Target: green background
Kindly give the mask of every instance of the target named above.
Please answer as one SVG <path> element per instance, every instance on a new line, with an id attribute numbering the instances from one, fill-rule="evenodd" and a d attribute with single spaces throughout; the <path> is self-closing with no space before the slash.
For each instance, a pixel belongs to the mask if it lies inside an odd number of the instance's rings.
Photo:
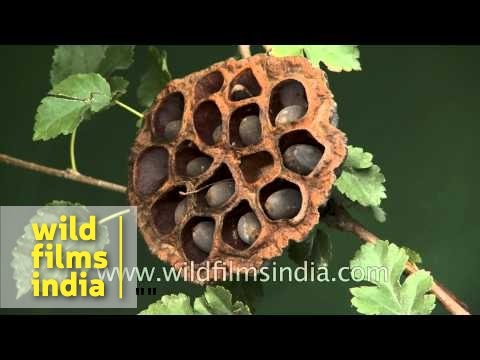
<path id="1" fill-rule="evenodd" d="M 410 247 L 422 253 L 425 268 L 469 305 L 473 313 L 480 313 L 480 243 L 476 205 L 479 201 L 478 180 L 480 176 L 476 147 L 480 126 L 479 115 L 480 47 L 450 46 L 360 46 L 362 72 L 329 74 L 330 84 L 339 106 L 340 128 L 347 133 L 350 144 L 363 147 L 374 154 L 374 161 L 380 165 L 387 179 L 388 199 L 383 202 L 389 218 L 385 224 L 376 223 L 367 213 L 358 215 L 365 225 L 384 238 Z M 68 168 L 68 137 L 63 136 L 47 142 L 32 142 L 32 130 L 36 106 L 49 89 L 49 72 L 54 46 L 0 46 L 2 125 L 0 132 L 0 152 L 59 168 Z M 127 183 L 127 156 L 136 132 L 135 117 L 119 108 L 113 108 L 82 124 L 77 132 L 77 165 L 82 173 L 122 184 Z M 78 201 L 87 205 L 125 205 L 127 199 L 120 194 L 0 164 L 0 205 L 41 205 L 53 199 Z M 263 293 L 254 303 L 256 312 L 262 314 L 355 314 L 354 309 L 350 306 L 349 283 L 284 283 L 264 284 Z M 233 46 L 158 46 L 168 52 L 169 67 L 174 77 L 181 77 L 234 55 L 237 49 Z M 334 244 L 334 256 L 330 266 L 333 272 L 347 263 L 361 244 L 357 239 L 349 235 L 330 231 Z M 139 109 L 135 91 L 146 64 L 146 47 L 137 47 L 135 64 L 125 73 L 132 83 L 123 101 Z M 157 295 L 181 291 L 195 296 L 203 292 L 200 287 L 184 283 L 158 284 Z M 159 261 L 151 255 L 139 236 L 139 265 L 160 265 Z M 138 308 L 143 308 L 158 297 L 140 296 Z M 134 310 L 112 310 L 111 313 L 135 313 Z M 434 314 L 446 313 L 438 304 Z M 284 256 L 279 263 L 292 264 Z M 71 310 L 76 313 L 87 313 L 92 311 Z M 8 310 L 17 313 L 29 311 Z"/>

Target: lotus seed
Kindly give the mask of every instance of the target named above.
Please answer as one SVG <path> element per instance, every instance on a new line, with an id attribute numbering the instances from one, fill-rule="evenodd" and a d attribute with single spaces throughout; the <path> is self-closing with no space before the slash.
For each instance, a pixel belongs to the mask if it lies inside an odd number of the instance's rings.
<path id="1" fill-rule="evenodd" d="M 212 159 L 208 157 L 202 156 L 200 156 L 189 161 L 186 166 L 186 174 L 191 177 L 198 176 L 207 170 L 210 166 L 212 162 Z"/>
<path id="2" fill-rule="evenodd" d="M 296 144 L 298 145 L 293 145 L 287 148 L 283 155 L 284 163 L 287 168 L 293 171 L 302 175 L 306 175 L 310 173 L 314 168 L 320 159 L 323 154 L 323 151 L 314 146 L 305 144 Z"/>
<path id="3" fill-rule="evenodd" d="M 217 126 L 213 132 L 212 137 L 212 138 L 215 144 L 221 140 L 222 132 L 222 126 L 220 125 L 218 126 Z"/>
<path id="4" fill-rule="evenodd" d="M 297 215 L 300 210 L 302 202 L 302 197 L 300 191 L 293 189 L 283 189 L 275 192 L 268 197 L 265 203 L 265 208 L 268 215 L 272 220 L 287 219 L 292 218 Z"/>
<path id="5" fill-rule="evenodd" d="M 185 216 L 187 207 L 187 200 L 185 197 L 184 199 L 180 201 L 177 205 L 175 209 L 174 216 L 175 222 L 177 225 L 181 223 Z"/>
<path id="6" fill-rule="evenodd" d="M 307 107 L 300 105 L 291 105 L 282 109 L 277 115 L 275 119 L 275 124 L 278 125 L 284 125 L 296 122 L 297 121 L 304 116 L 307 110 Z"/>
<path id="7" fill-rule="evenodd" d="M 214 222 L 210 221 L 202 221 L 197 224 L 193 229 L 192 234 L 192 239 L 196 246 L 206 253 L 210 252 L 212 246 L 215 227 Z"/>
<path id="8" fill-rule="evenodd" d="M 164 137 L 167 141 L 171 141 L 175 139 L 180 129 L 182 124 L 181 120 L 176 120 L 170 122 L 166 124 L 164 132 Z"/>
<path id="9" fill-rule="evenodd" d="M 261 226 L 256 216 L 253 212 L 249 212 L 240 217 L 238 222 L 237 227 L 238 234 L 241 240 L 248 244 L 252 244 L 255 241 L 259 234 Z"/>
<path id="10" fill-rule="evenodd" d="M 221 206 L 231 198 L 235 192 L 235 184 L 233 180 L 223 180 L 225 181 L 220 181 L 210 187 L 205 196 L 205 200 L 210 207 L 216 208 Z"/>
<path id="11" fill-rule="evenodd" d="M 242 119 L 239 126 L 239 132 L 240 138 L 244 145 L 250 145 L 259 143 L 261 139 L 261 127 L 259 117 L 255 115 L 251 115 Z"/>

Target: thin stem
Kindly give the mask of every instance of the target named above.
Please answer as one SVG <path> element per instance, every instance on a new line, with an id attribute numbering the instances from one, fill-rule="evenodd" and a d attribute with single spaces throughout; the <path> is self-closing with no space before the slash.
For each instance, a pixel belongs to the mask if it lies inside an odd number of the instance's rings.
<path id="1" fill-rule="evenodd" d="M 134 109 L 127 105 L 123 103 L 118 100 L 114 100 L 115 104 L 116 104 L 133 114 L 140 118 L 143 118 L 143 114 Z"/>
<path id="2" fill-rule="evenodd" d="M 329 226 L 341 231 L 349 232 L 353 234 L 361 240 L 368 243 L 374 243 L 381 239 L 371 232 L 353 218 L 342 205 L 335 203 L 333 205 L 332 214 L 323 218 L 323 222 Z M 454 296 L 452 292 L 436 281 L 434 281 L 431 291 L 448 311 L 452 314 L 457 315 L 470 315 L 466 305 Z M 419 270 L 417 266 L 411 262 L 407 262 L 405 269 L 408 274 L 412 273 Z"/>
<path id="3" fill-rule="evenodd" d="M 78 173 L 75 156 L 75 146 L 76 134 L 78 127 L 74 129 L 71 135 L 70 146 L 70 157 L 71 167 L 72 171 Z"/>
<path id="4" fill-rule="evenodd" d="M 105 189 L 108 190 L 122 193 L 126 193 L 127 189 L 125 186 L 120 185 L 74 172 L 66 170 L 62 170 L 19 159 L 2 153 L 0 153 L 0 163 L 4 163 L 10 165 L 29 170 L 74 181 Z"/>
<path id="5" fill-rule="evenodd" d="M 130 212 L 130 209 L 125 209 L 127 210 L 124 210 L 114 213 L 103 218 L 98 221 L 98 225 L 99 223 L 100 225 L 116 218 L 122 215 L 126 214 Z"/>
<path id="6" fill-rule="evenodd" d="M 238 45 L 238 49 L 241 56 L 241 57 L 245 59 L 246 58 L 250 57 L 251 55 L 250 45 Z"/>

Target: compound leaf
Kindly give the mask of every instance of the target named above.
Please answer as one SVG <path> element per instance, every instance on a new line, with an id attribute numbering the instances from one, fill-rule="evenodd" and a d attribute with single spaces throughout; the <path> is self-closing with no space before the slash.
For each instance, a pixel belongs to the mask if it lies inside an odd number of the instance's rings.
<path id="1" fill-rule="evenodd" d="M 383 315 L 402 314 L 423 315 L 430 314 L 435 306 L 435 296 L 427 293 L 431 290 L 433 279 L 428 271 L 420 270 L 406 277 L 405 281 L 401 284 L 401 278 L 408 256 L 405 250 L 387 241 L 380 240 L 373 244 L 365 244 L 357 252 L 350 263 L 350 268 L 353 273 L 361 272 L 364 280 L 374 284 L 374 286 L 362 286 L 349 289 L 353 296 L 351 302 L 358 312 L 369 315 Z"/>

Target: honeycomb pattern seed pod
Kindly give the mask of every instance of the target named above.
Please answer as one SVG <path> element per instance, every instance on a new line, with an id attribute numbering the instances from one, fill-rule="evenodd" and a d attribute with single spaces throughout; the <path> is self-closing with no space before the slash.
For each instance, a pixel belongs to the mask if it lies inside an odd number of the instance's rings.
<path id="1" fill-rule="evenodd" d="M 320 218 L 319 210 L 328 200 L 339 169 L 347 154 L 347 137 L 330 120 L 337 107 L 323 71 L 314 67 L 303 57 L 285 57 L 279 58 L 262 54 L 239 60 L 229 59 L 180 79 L 173 80 L 159 93 L 151 107 L 146 113 L 144 124 L 137 135 L 130 154 L 128 195 L 130 203 L 138 207 L 138 225 L 151 252 L 180 271 L 187 280 L 199 283 L 214 281 L 216 277 L 253 267 L 258 268 L 271 259 L 280 256 L 290 240 L 301 242 Z M 322 156 L 311 171 L 302 175 L 285 166 L 283 155 L 288 148 L 299 143 L 316 147 Z M 265 204 L 270 195 L 292 188 L 301 194 L 299 211 L 292 217 L 275 220 L 269 217 Z M 234 181 L 234 194 L 217 207 L 210 207 L 205 199 L 210 186 L 225 180 Z M 246 145 L 241 141 L 239 133 L 240 122 L 247 116 L 259 116 L 261 137 L 258 143 Z M 261 227 L 251 244 L 242 240 L 238 233 L 239 218 L 253 212 Z M 275 118 L 286 105 L 286 96 L 305 107 L 305 113 L 293 122 L 276 123 Z M 196 243 L 201 222 L 212 224 L 213 234 L 211 247 L 200 249 L 192 239 L 194 228 Z M 197 176 L 188 176 L 186 166 L 190 161 L 200 157 L 208 158 L 210 165 Z M 206 274 L 195 270 L 215 265 L 217 269 Z"/>

